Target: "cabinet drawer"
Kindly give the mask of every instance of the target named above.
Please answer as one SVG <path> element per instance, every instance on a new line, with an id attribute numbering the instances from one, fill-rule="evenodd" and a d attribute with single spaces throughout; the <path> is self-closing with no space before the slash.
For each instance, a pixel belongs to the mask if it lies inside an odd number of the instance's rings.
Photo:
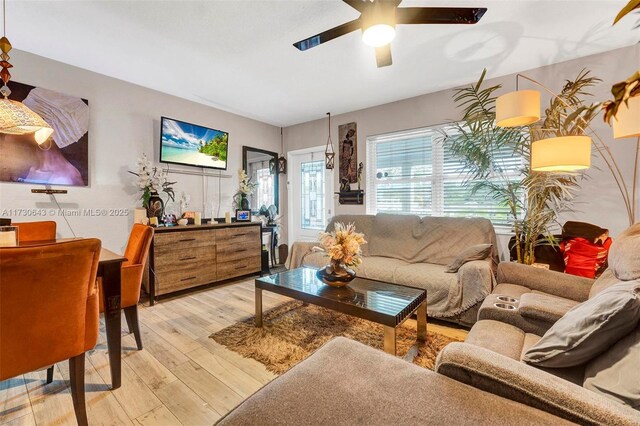
<path id="1" fill-rule="evenodd" d="M 252 273 L 261 271 L 261 256 L 254 256 L 252 257 L 246 258 L 239 260 L 218 263 L 217 268 L 217 280 L 223 280 Z"/>
<path id="2" fill-rule="evenodd" d="M 194 268 L 197 269 L 211 264 L 215 264 L 216 260 L 216 249 L 215 245 L 195 247 L 186 250 L 175 250 L 159 252 L 156 249 L 154 257 L 154 268 L 156 272 L 165 271 L 170 271 L 176 269 Z"/>
<path id="3" fill-rule="evenodd" d="M 217 238 L 217 242 L 220 244 L 243 244 L 247 242 L 260 241 L 260 226 L 243 226 L 241 227 L 233 227 L 216 230 Z"/>
<path id="4" fill-rule="evenodd" d="M 157 233 L 154 237 L 154 249 L 156 253 L 177 252 L 183 250 L 187 251 L 194 247 L 211 246 L 215 245 L 216 232 L 212 230 L 200 230 L 198 231 L 178 231 L 161 233 Z"/>
<path id="5" fill-rule="evenodd" d="M 211 283 L 216 281 L 217 277 L 215 263 L 205 267 L 197 268 L 187 268 L 161 272 L 156 271 L 156 294 L 160 295 L 197 286 Z"/>
<path id="6" fill-rule="evenodd" d="M 218 244 L 216 250 L 218 262 L 225 262 L 239 260 L 260 255 L 261 249 L 259 241 L 253 241 L 251 242 L 245 242 L 241 244 L 235 244 L 231 243 L 227 244 Z"/>

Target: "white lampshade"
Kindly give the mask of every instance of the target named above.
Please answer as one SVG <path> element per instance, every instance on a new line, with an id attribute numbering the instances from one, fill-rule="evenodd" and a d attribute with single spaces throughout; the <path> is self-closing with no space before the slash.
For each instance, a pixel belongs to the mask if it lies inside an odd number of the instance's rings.
<path id="1" fill-rule="evenodd" d="M 53 130 L 41 117 L 22 103 L 5 98 L 0 98 L 0 133 L 21 135 L 32 133 L 36 133 L 36 140 L 39 144 L 44 143 L 53 132 Z"/>
<path id="2" fill-rule="evenodd" d="M 531 169 L 535 171 L 560 172 L 570 172 L 589 168 L 591 164 L 591 138 L 587 136 L 565 136 L 539 140 L 532 143 L 531 150 Z"/>
<path id="3" fill-rule="evenodd" d="M 496 125 L 500 127 L 514 127 L 528 125 L 536 122 L 541 118 L 540 109 L 540 92 L 533 90 L 520 90 L 522 91 L 511 92 L 497 98 L 496 103 Z"/>
<path id="4" fill-rule="evenodd" d="M 613 118 L 612 123 L 614 138 L 627 138 L 640 136 L 640 96 L 636 96 L 628 99 L 628 104 L 622 103 L 620 106 L 616 114 Z"/>

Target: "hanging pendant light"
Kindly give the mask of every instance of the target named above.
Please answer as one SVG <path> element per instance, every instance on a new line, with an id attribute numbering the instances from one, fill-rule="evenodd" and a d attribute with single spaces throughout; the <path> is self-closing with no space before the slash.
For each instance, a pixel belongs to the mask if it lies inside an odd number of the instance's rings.
<path id="1" fill-rule="evenodd" d="M 48 140 L 53 133 L 53 129 L 36 113 L 20 102 L 8 99 L 11 91 L 7 85 L 11 78 L 9 68 L 14 67 L 8 62 L 10 58 L 8 53 L 13 48 L 6 36 L 6 13 L 5 0 L 3 0 L 3 36 L 0 40 L 1 59 L 0 64 L 1 68 L 0 75 L 3 85 L 0 89 L 3 98 L 0 98 L 0 133 L 19 135 L 34 133 L 34 137 L 37 143 L 41 145 Z"/>
<path id="2" fill-rule="evenodd" d="M 533 90 L 522 90 L 520 91 L 511 92 L 501 96 L 496 99 L 496 125 L 499 127 L 515 127 L 528 125 L 536 122 L 541 119 L 540 106 L 540 92 Z"/>
<path id="3" fill-rule="evenodd" d="M 281 126 L 281 154 L 279 158 L 278 159 L 277 169 L 278 173 L 282 174 L 286 174 L 287 170 L 287 161 L 284 155 L 283 131 L 282 127 Z"/>
<path id="4" fill-rule="evenodd" d="M 624 102 L 620 105 L 616 114 L 613 118 L 612 123 L 613 131 L 615 139 L 635 137 L 640 136 L 640 96 L 635 96 L 628 99 L 626 103 Z"/>
<path id="5" fill-rule="evenodd" d="M 326 169 L 334 169 L 334 165 L 335 153 L 332 142 L 331 137 L 331 121 L 330 123 L 331 115 L 328 111 L 328 137 L 326 145 L 325 154 L 325 165 Z"/>
<path id="6" fill-rule="evenodd" d="M 531 146 L 531 169 L 535 171 L 556 172 L 571 172 L 589 168 L 591 164 L 591 138 L 587 136 L 562 136 L 534 141 Z"/>

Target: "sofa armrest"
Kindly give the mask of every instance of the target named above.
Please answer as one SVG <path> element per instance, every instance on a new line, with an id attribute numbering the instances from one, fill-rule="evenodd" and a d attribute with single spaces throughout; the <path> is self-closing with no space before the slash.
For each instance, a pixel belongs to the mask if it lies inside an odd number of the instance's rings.
<path id="1" fill-rule="evenodd" d="M 541 410 L 580 424 L 615 425 L 638 425 L 638 411 L 546 372 L 480 347 L 465 343 L 449 343 L 439 355 L 435 364 L 437 372 L 474 387 Z"/>
<path id="2" fill-rule="evenodd" d="M 544 294 L 534 293 L 525 293 L 521 298 L 518 307 L 519 313 L 524 317 L 542 321 L 552 324 L 556 322 L 575 306 L 579 304 L 579 302 L 572 300 Z"/>
<path id="3" fill-rule="evenodd" d="M 484 297 L 491 293 L 496 284 L 494 265 L 493 258 L 488 258 L 483 260 L 476 260 L 467 262 L 461 266 L 457 272 L 462 288 L 464 294 L 473 294 L 472 292 L 480 291 Z"/>
<path id="4" fill-rule="evenodd" d="M 594 280 L 587 278 L 544 269 L 512 262 L 503 262 L 498 265 L 497 278 L 498 283 L 506 283 L 520 285 L 535 290 L 557 296 L 567 298 L 581 302 L 588 299 L 590 289 L 594 282 Z"/>
<path id="5" fill-rule="evenodd" d="M 320 246 L 320 242 L 311 242 L 295 241 L 292 246 L 289 255 L 285 264 L 285 267 L 289 270 L 297 268 L 302 266 L 305 256 L 313 251 L 314 248 Z"/>

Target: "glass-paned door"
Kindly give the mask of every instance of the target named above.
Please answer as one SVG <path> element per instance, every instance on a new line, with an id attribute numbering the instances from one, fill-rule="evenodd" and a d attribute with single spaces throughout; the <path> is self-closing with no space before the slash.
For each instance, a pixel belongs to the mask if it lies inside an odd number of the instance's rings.
<path id="1" fill-rule="evenodd" d="M 290 242 L 300 240 L 317 241 L 319 232 L 324 230 L 332 214 L 333 204 L 332 187 L 333 183 L 331 170 L 325 170 L 324 147 L 300 152 L 293 152 L 289 154 L 289 163 L 291 167 L 289 174 L 289 188 L 290 236 Z"/>
<path id="2" fill-rule="evenodd" d="M 300 205 L 301 209 L 300 222 L 301 229 L 312 230 L 324 230 L 326 223 L 326 214 L 324 206 L 325 202 L 324 179 L 324 160 L 314 160 L 301 162 L 300 169 Z"/>

